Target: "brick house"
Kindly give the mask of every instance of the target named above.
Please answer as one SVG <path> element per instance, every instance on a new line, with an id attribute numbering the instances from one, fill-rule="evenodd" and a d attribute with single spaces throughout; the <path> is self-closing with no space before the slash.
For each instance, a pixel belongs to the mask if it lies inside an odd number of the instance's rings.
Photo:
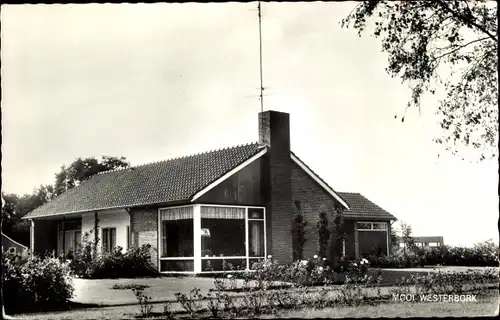
<path id="1" fill-rule="evenodd" d="M 209 260 L 214 270 L 221 269 L 223 261 L 247 268 L 254 261 L 269 255 L 283 263 L 292 262 L 292 220 L 297 210 L 293 203 L 300 202 L 302 212 L 308 222 L 304 256 L 308 257 L 317 253 L 317 232 L 315 228 L 320 211 L 333 212 L 334 208 L 342 208 L 344 213 L 344 230 L 347 236 L 342 249 L 344 255 L 351 259 L 370 254 L 388 254 L 390 246 L 390 226 L 396 218 L 358 193 L 340 193 L 335 191 L 290 150 L 290 122 L 288 113 L 268 111 L 258 114 L 259 142 L 98 174 L 26 215 L 23 219 L 31 220 L 31 248 L 38 253 L 55 250 L 66 253 L 76 250 L 84 234 L 96 227 L 101 250 L 108 251 L 117 245 L 126 250 L 132 245 L 150 244 L 152 248 L 152 262 L 162 272 L 184 272 L 197 273 L 205 271 Z"/>

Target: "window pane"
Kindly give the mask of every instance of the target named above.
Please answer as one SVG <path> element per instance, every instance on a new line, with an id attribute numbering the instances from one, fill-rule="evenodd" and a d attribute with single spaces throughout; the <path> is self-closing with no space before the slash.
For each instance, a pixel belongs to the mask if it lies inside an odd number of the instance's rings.
<path id="1" fill-rule="evenodd" d="M 233 207 L 214 207 L 202 206 L 200 210 L 202 220 L 203 219 L 229 219 L 233 220 L 240 219 L 245 219 L 245 208 Z"/>
<path id="2" fill-rule="evenodd" d="M 193 238 L 193 219 L 183 219 L 181 220 L 168 220 L 162 221 L 162 257 L 194 257 Z"/>
<path id="3" fill-rule="evenodd" d="M 160 272 L 169 271 L 194 271 L 194 261 L 192 260 L 161 260 L 160 263 Z"/>
<path id="4" fill-rule="evenodd" d="M 105 229 L 102 229 L 102 235 L 103 233 L 102 240 L 102 247 L 104 252 L 108 252 L 109 248 L 109 233 L 107 228 L 103 228 Z"/>
<path id="5" fill-rule="evenodd" d="M 75 231 L 75 251 L 80 250 L 81 246 L 81 231 Z"/>
<path id="6" fill-rule="evenodd" d="M 249 243 L 249 256 L 254 257 L 263 257 L 265 253 L 264 252 L 264 221 L 248 221 Z"/>
<path id="7" fill-rule="evenodd" d="M 264 210 L 260 208 L 248 208 L 248 218 L 251 219 L 264 219 Z"/>
<path id="8" fill-rule="evenodd" d="M 383 255 L 387 255 L 387 234 L 388 233 L 384 232 L 362 231 L 358 231 L 358 239 L 359 253 L 362 257 L 366 257 L 372 255 L 379 256 Z"/>
<path id="9" fill-rule="evenodd" d="M 193 219 L 193 207 L 189 206 L 191 207 L 183 207 L 166 209 L 160 210 L 161 221 L 162 220 L 182 220 Z"/>
<path id="10" fill-rule="evenodd" d="M 202 259 L 202 271 L 223 271 L 238 270 L 242 270 L 246 269 L 246 259 Z"/>
<path id="11" fill-rule="evenodd" d="M 363 222 L 358 222 L 357 225 L 358 229 L 367 229 L 371 230 L 371 223 Z"/>
<path id="12" fill-rule="evenodd" d="M 245 221 L 243 215 L 243 219 L 201 219 L 201 226 L 202 230 L 201 241 L 202 257 L 206 257 L 241 256 L 245 256 Z"/>
<path id="13" fill-rule="evenodd" d="M 373 229 L 380 230 L 386 230 L 387 228 L 387 223 L 373 223 Z"/>
<path id="14" fill-rule="evenodd" d="M 111 228 L 110 231 L 110 248 L 111 250 L 115 248 L 116 246 L 116 228 Z"/>

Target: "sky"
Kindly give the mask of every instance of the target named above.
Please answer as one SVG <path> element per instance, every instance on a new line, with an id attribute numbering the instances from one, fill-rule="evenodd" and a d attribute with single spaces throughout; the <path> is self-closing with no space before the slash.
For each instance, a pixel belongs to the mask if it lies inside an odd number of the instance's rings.
<path id="1" fill-rule="evenodd" d="M 41 184 L 51 184 L 61 165 L 70 163 L 78 157 L 124 156 L 134 165 L 257 141 L 257 115 L 260 111 L 259 92 L 259 49 L 257 3 L 197 4 L 4 5 L 1 10 L 2 108 L 2 191 L 8 193 L 28 193 Z M 290 112 L 292 150 L 337 191 L 359 192 L 412 227 L 414 236 L 443 236 L 446 244 L 467 245 L 489 239 L 498 240 L 498 164 L 494 160 L 475 163 L 445 153 L 431 140 L 438 132 L 435 98 L 425 98 L 420 111 L 408 109 L 404 124 L 393 116 L 404 114 L 410 92 L 406 84 L 386 74 L 387 56 L 381 51 L 380 40 L 369 36 L 359 37 L 355 30 L 341 28 L 340 23 L 356 4 L 352 2 L 262 3 L 263 80 L 265 89 L 264 109 Z"/>

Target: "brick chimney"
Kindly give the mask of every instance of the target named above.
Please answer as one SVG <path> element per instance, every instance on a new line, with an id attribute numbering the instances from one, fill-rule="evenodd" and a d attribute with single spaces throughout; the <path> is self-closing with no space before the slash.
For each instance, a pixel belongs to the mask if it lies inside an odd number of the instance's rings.
<path id="1" fill-rule="evenodd" d="M 265 164 L 262 169 L 262 181 L 264 197 L 266 204 L 267 255 L 271 255 L 281 263 L 288 263 L 293 261 L 292 237 L 291 231 L 293 216 L 293 209 L 291 184 L 292 164 L 290 154 L 290 122 L 288 113 L 273 111 L 266 111 L 259 113 L 259 143 L 268 147 L 268 151 L 264 159 Z"/>

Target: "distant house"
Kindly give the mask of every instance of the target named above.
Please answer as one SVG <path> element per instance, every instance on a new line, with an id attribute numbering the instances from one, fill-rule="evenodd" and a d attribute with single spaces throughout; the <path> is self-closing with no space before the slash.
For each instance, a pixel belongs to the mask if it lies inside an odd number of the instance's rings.
<path id="1" fill-rule="evenodd" d="M 84 234 L 97 226 L 100 250 L 107 251 L 118 245 L 126 250 L 132 245 L 150 244 L 152 248 L 152 263 L 162 272 L 200 273 L 206 271 L 209 260 L 214 270 L 221 270 L 223 261 L 247 268 L 254 262 L 269 255 L 283 263 L 292 262 L 292 223 L 295 211 L 294 202 L 300 201 L 303 214 L 308 221 L 308 240 L 305 245 L 304 256 L 308 257 L 317 253 L 317 237 L 316 225 L 320 211 L 333 212 L 335 208 L 343 208 L 345 215 L 344 230 L 347 236 L 343 249 L 345 256 L 352 259 L 370 254 L 389 254 L 391 222 L 397 219 L 358 193 L 338 193 L 290 150 L 290 123 L 288 114 L 274 111 L 259 113 L 259 142 L 98 174 L 26 215 L 24 219 L 31 219 L 31 244 L 35 252 L 41 253 L 47 250 L 67 252 L 76 250 Z"/>
<path id="2" fill-rule="evenodd" d="M 1 233 L 2 237 L 2 252 L 6 251 L 12 254 L 24 254 L 28 249 L 28 247 L 23 245 L 18 242 L 17 242 L 6 235 L 3 232 Z"/>
<path id="3" fill-rule="evenodd" d="M 444 238 L 441 236 L 422 236 L 418 237 L 413 237 L 415 245 L 419 247 L 439 247 L 444 246 Z"/>

